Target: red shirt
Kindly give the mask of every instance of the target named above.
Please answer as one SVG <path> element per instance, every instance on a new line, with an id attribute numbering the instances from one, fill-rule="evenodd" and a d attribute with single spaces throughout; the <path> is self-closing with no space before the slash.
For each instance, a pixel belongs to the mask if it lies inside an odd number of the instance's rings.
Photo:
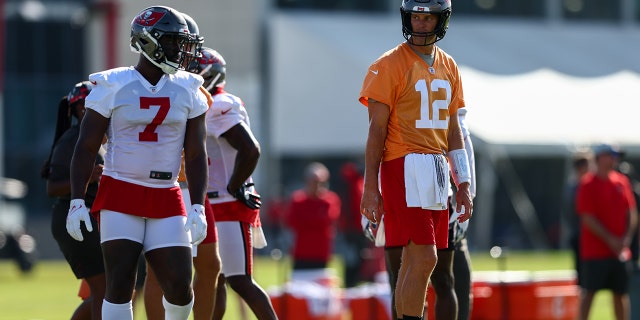
<path id="1" fill-rule="evenodd" d="M 342 227 L 343 231 L 347 232 L 362 233 L 360 205 L 364 187 L 364 178 L 358 171 L 355 165 L 356 164 L 348 163 L 342 167 L 341 172 L 342 176 L 346 183 L 348 191 L 344 207 L 346 211 L 343 215 Z"/>
<path id="2" fill-rule="evenodd" d="M 596 218 L 604 228 L 617 237 L 623 237 L 627 231 L 629 210 L 636 207 L 636 203 L 633 194 L 628 178 L 619 172 L 612 171 L 606 179 L 599 177 L 592 173 L 588 173 L 580 182 L 577 192 L 576 203 L 577 213 L 581 216 L 589 214 Z M 580 255 L 582 259 L 591 259 L 616 258 L 617 256 L 607 245 L 603 240 L 592 232 L 583 224 L 581 224 Z"/>
<path id="3" fill-rule="evenodd" d="M 291 199 L 286 216 L 286 221 L 294 235 L 293 256 L 294 260 L 323 261 L 328 262 L 333 248 L 333 242 L 335 238 L 337 221 L 340 215 L 341 205 L 341 200 L 337 194 L 328 190 L 324 192 L 318 197 L 311 197 L 303 190 L 298 190 L 292 194 Z"/>

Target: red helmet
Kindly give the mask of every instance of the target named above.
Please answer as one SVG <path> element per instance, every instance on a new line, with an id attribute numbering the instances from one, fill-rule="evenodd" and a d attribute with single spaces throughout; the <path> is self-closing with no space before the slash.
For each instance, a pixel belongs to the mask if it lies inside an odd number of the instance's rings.
<path id="1" fill-rule="evenodd" d="M 203 86 L 209 91 L 215 87 L 224 87 L 225 83 L 226 67 L 226 63 L 222 55 L 215 50 L 207 47 L 202 47 L 201 53 L 202 55 L 198 60 L 198 64 L 192 72 L 200 74 L 205 80 Z"/>
<path id="2" fill-rule="evenodd" d="M 68 94 L 67 96 L 68 104 L 71 105 L 77 101 L 83 99 L 85 99 L 91 91 L 93 87 L 92 83 L 89 81 L 84 81 L 77 83 L 73 88 Z"/>

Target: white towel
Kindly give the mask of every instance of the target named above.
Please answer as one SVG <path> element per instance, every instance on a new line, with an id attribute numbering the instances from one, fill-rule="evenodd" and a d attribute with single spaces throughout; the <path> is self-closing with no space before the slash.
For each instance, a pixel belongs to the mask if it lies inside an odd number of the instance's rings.
<path id="1" fill-rule="evenodd" d="M 267 242 L 262 228 L 261 226 L 257 227 L 252 226 L 252 247 L 254 248 L 261 249 L 267 246 Z"/>
<path id="2" fill-rule="evenodd" d="M 430 210 L 443 210 L 448 208 L 448 190 L 450 189 L 449 174 L 449 169 L 446 157 L 441 154 L 409 154 L 405 156 L 405 169 L 404 173 L 405 177 L 406 201 L 408 207 L 419 207 Z"/>
<path id="3" fill-rule="evenodd" d="M 378 226 L 377 231 L 375 238 L 375 246 L 378 247 L 383 247 L 386 245 L 386 241 L 384 224 L 384 220 L 382 218 Z"/>

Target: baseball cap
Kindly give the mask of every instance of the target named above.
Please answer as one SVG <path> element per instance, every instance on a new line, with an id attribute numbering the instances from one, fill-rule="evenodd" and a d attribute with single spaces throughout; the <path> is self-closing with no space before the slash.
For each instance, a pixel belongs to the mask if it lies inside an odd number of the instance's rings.
<path id="1" fill-rule="evenodd" d="M 624 155 L 624 153 L 619 147 L 619 146 L 608 144 L 598 144 L 600 145 L 596 145 L 593 149 L 594 155 L 597 156 L 604 154 L 610 154 L 615 156 L 620 157 Z"/>

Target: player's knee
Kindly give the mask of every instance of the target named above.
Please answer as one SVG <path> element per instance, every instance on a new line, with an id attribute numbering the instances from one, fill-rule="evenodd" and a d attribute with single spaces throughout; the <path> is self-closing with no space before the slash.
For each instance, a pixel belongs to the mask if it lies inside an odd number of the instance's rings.
<path id="1" fill-rule="evenodd" d="M 170 302 L 174 304 L 180 305 L 184 305 L 190 302 L 193 296 L 193 291 L 190 282 L 179 281 L 175 281 L 163 286 L 163 290 L 165 298 Z"/>
<path id="2" fill-rule="evenodd" d="M 454 282 L 453 275 L 445 270 L 439 269 L 436 268 L 432 274 L 430 279 L 433 287 L 436 292 L 440 292 L 449 291 L 454 288 Z"/>
<path id="3" fill-rule="evenodd" d="M 437 254 L 435 252 L 427 251 L 418 253 L 407 259 L 411 266 L 415 268 L 421 268 L 428 272 L 428 274 L 431 274 L 437 264 L 438 258 Z"/>

